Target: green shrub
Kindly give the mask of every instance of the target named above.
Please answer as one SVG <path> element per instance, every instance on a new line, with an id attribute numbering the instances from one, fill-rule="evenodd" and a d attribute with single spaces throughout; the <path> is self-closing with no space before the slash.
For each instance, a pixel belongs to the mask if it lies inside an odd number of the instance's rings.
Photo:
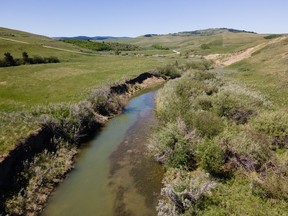
<path id="1" fill-rule="evenodd" d="M 257 195 L 264 199 L 268 199 L 270 198 L 282 200 L 287 202 L 288 200 L 288 180 L 287 176 L 284 176 L 280 173 L 275 173 L 275 171 L 271 170 L 267 170 L 265 173 L 264 177 L 257 178 L 257 177 L 253 179 L 252 184 L 252 190 L 253 194 Z"/>
<path id="2" fill-rule="evenodd" d="M 211 174 L 219 176 L 218 175 L 223 173 L 224 157 L 224 152 L 223 150 L 218 143 L 208 139 L 204 139 L 197 147 L 196 156 L 199 166 L 200 166 Z"/>
<path id="3" fill-rule="evenodd" d="M 211 97 L 210 97 L 206 95 L 201 95 L 197 97 L 193 102 L 193 106 L 195 110 L 203 110 L 207 111 L 211 109 L 213 107 L 212 102 L 212 101 Z"/>
<path id="4" fill-rule="evenodd" d="M 237 95 L 234 94 L 230 92 L 220 92 L 214 96 L 213 97 L 213 106 L 216 112 L 219 116 L 228 116 L 231 111 L 237 109 L 239 109 L 243 103 L 242 102 Z"/>
<path id="5" fill-rule="evenodd" d="M 185 126 L 182 121 L 177 123 L 168 123 L 167 125 L 160 127 L 156 130 L 155 130 L 150 139 L 150 149 L 158 161 L 163 163 L 169 167 L 185 167 L 191 170 L 195 165 L 193 151 L 193 144 L 185 134 Z"/>
<path id="6" fill-rule="evenodd" d="M 276 144 L 280 146 L 287 146 L 288 144 L 288 112 L 285 110 L 279 110 L 277 111 L 265 112 L 256 117 L 252 122 L 252 125 L 259 131 L 264 133 L 268 135 L 274 139 L 274 144 Z"/>
<path id="7" fill-rule="evenodd" d="M 153 48 L 160 50 L 169 50 L 169 47 L 164 46 L 160 44 L 153 44 L 152 47 Z"/>
<path id="8" fill-rule="evenodd" d="M 222 131 L 224 126 L 223 123 L 222 119 L 219 117 L 214 113 L 207 111 L 198 111 L 193 116 L 192 123 L 202 137 L 206 137 L 211 138 L 218 135 Z"/>
<path id="9" fill-rule="evenodd" d="M 270 160 L 273 160 L 273 155 L 271 151 L 269 142 L 269 138 L 256 131 L 252 128 L 248 126 L 242 127 L 240 128 L 237 126 L 226 128 L 216 139 L 215 137 L 215 141 L 220 144 L 226 153 L 226 162 L 231 165 L 235 168 L 242 167 L 248 171 L 259 171 L 264 163 Z"/>
<path id="10" fill-rule="evenodd" d="M 181 72 L 179 71 L 175 65 L 169 64 L 163 67 L 159 68 L 158 69 L 159 73 L 163 75 L 173 79 L 181 76 Z"/>
<path id="11" fill-rule="evenodd" d="M 162 198 L 159 202 L 157 208 L 159 216 L 174 215 L 197 215 L 199 209 L 199 205 L 202 201 L 217 185 L 216 181 L 213 180 L 208 173 L 206 173 L 200 170 L 196 170 L 192 172 L 188 172 L 183 170 L 177 169 L 169 169 L 165 175 L 163 182 L 164 186 L 161 191 Z"/>
<path id="12" fill-rule="evenodd" d="M 210 49 L 210 46 L 207 44 L 201 44 L 200 48 L 205 50 L 206 49 Z"/>
<path id="13" fill-rule="evenodd" d="M 201 70 L 205 71 L 203 70 L 208 70 L 212 68 L 213 67 L 213 63 L 212 61 L 204 60 L 200 60 L 202 61 L 197 61 L 187 62 L 185 66 L 186 71 L 188 69 L 196 69 Z"/>

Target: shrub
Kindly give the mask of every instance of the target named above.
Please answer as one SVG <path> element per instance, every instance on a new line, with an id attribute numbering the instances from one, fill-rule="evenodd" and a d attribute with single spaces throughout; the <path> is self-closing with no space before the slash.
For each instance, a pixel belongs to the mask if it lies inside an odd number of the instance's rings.
<path id="1" fill-rule="evenodd" d="M 201 95 L 199 96 L 194 100 L 193 105 L 194 109 L 197 110 L 203 110 L 207 111 L 211 109 L 213 107 L 212 102 L 212 101 L 211 97 L 210 97 L 206 95 Z"/>
<path id="2" fill-rule="evenodd" d="M 268 199 L 270 198 L 277 199 L 285 201 L 288 201 L 288 180 L 287 176 L 284 176 L 280 173 L 276 173 L 272 170 L 271 169 L 266 171 L 264 177 L 257 177 L 252 180 L 252 190 L 253 194 L 257 195 L 264 199 Z"/>
<path id="3" fill-rule="evenodd" d="M 160 50 L 169 50 L 169 47 L 164 46 L 159 44 L 153 44 L 152 47 L 153 48 Z"/>
<path id="4" fill-rule="evenodd" d="M 204 139 L 200 144 L 198 144 L 196 153 L 196 157 L 199 165 L 208 172 L 213 175 L 217 175 L 217 176 L 223 173 L 224 157 L 224 152 L 223 150 L 218 143 L 208 139 Z"/>
<path id="5" fill-rule="evenodd" d="M 201 44 L 200 48 L 205 50 L 206 49 L 210 49 L 210 46 L 207 44 Z"/>
<path id="6" fill-rule="evenodd" d="M 177 169 L 169 169 L 165 176 L 164 181 L 163 179 L 164 187 L 161 191 L 161 195 L 166 199 L 160 199 L 157 208 L 159 216 L 174 215 L 193 215 L 197 214 L 199 205 L 204 198 L 216 187 L 217 183 L 210 176 L 210 175 L 202 171 L 198 170 L 192 172 L 188 172 L 183 170 Z"/>
<path id="7" fill-rule="evenodd" d="M 180 72 L 175 65 L 174 65 L 168 64 L 170 65 L 167 65 L 161 68 L 158 68 L 159 73 L 163 75 L 173 79 L 181 76 L 181 73 Z"/>
<path id="8" fill-rule="evenodd" d="M 274 139 L 274 144 L 275 144 L 281 147 L 285 146 L 288 147 L 288 114 L 286 110 L 279 110 L 277 111 L 265 112 L 261 114 L 256 118 L 252 121 L 252 124 L 256 130 L 268 135 Z"/>
<path id="9" fill-rule="evenodd" d="M 222 148 L 224 148 L 226 153 L 226 162 L 231 164 L 229 165 L 235 168 L 242 167 L 248 171 L 259 171 L 262 165 L 268 161 L 273 159 L 271 149 L 270 151 L 269 139 L 265 136 L 256 131 L 252 128 L 248 126 L 239 128 L 237 126 L 231 127 L 226 129 L 223 133 L 216 138 L 217 142 L 221 144 Z"/>
<path id="10" fill-rule="evenodd" d="M 14 57 L 10 54 L 12 53 L 7 52 L 5 54 L 4 52 L 4 57 L 3 62 L 5 66 L 16 66 L 16 63 Z"/>
<path id="11" fill-rule="evenodd" d="M 211 138 L 218 135 L 223 129 L 224 125 L 223 124 L 222 119 L 215 114 L 211 112 L 205 111 L 198 111 L 192 117 L 192 123 L 193 125 L 202 136 L 203 137 L 207 136 L 205 137 Z"/>
<path id="12" fill-rule="evenodd" d="M 154 132 L 150 140 L 150 149 L 156 158 L 156 160 L 164 164 L 169 167 L 185 167 L 191 170 L 195 165 L 193 151 L 193 142 L 197 142 L 194 140 L 192 143 L 190 139 L 192 134 L 186 134 L 185 124 L 184 126 L 182 121 L 177 123 L 168 123 L 167 125 L 160 127 L 156 130 Z"/>

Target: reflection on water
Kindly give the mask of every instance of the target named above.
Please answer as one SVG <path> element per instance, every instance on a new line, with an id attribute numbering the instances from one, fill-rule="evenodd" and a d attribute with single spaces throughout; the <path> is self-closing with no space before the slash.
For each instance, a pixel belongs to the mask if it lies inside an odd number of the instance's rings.
<path id="1" fill-rule="evenodd" d="M 124 110 L 124 113 L 112 119 L 92 141 L 86 144 L 76 161 L 75 168 L 55 192 L 51 198 L 43 215 L 107 215 L 156 215 L 155 207 L 157 203 L 157 197 L 160 191 L 163 172 L 159 165 L 146 156 L 146 149 L 147 137 L 150 126 L 154 124 L 153 112 L 155 91 L 138 96 L 132 99 Z"/>

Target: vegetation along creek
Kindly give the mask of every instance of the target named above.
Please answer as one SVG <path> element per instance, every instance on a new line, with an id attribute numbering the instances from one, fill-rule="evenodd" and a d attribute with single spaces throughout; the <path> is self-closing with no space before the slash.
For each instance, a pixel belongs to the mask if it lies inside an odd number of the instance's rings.
<path id="1" fill-rule="evenodd" d="M 133 98 L 125 108 L 124 113 L 112 119 L 96 136 L 93 140 L 86 144 L 76 161 L 75 168 L 64 182 L 59 187 L 51 197 L 46 209 L 44 210 L 43 215 L 78 215 L 82 214 L 87 215 L 115 215 L 156 215 L 157 196 L 160 192 L 163 173 L 161 166 L 151 159 L 145 156 L 147 137 L 150 127 L 156 122 L 153 116 L 154 98 L 156 91 L 152 91 Z"/>

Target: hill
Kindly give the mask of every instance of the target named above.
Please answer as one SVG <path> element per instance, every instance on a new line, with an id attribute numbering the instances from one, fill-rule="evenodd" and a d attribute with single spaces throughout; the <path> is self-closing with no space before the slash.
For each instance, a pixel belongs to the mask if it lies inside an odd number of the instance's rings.
<path id="1" fill-rule="evenodd" d="M 77 40 L 99 40 L 114 39 L 119 39 L 130 38 L 128 37 L 121 37 L 105 36 L 95 36 L 91 37 L 87 36 L 80 36 L 68 37 L 62 36 L 64 37 L 54 37 L 55 39 L 62 40 L 72 39 Z"/>

